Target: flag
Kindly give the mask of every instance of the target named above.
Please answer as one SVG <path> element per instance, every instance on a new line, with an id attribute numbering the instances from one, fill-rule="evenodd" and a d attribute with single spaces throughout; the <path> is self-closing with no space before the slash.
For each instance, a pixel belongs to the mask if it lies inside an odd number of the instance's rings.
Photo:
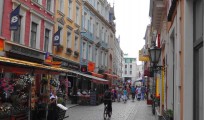
<path id="1" fill-rule="evenodd" d="M 61 29 L 57 29 L 59 30 L 54 34 L 53 40 L 54 38 L 54 44 L 52 45 L 56 46 L 60 45 L 60 33 Z"/>
<path id="2" fill-rule="evenodd" d="M 21 3 L 20 5 L 16 7 L 16 9 L 11 12 L 10 15 L 10 30 L 17 30 L 19 25 L 18 22 L 19 24 L 19 17 L 20 7 Z"/>

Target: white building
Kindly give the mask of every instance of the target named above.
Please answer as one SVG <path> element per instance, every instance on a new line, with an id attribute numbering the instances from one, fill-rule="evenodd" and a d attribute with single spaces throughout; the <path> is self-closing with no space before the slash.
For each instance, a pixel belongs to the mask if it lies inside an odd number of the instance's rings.
<path id="1" fill-rule="evenodd" d="M 124 55 L 123 62 L 123 72 L 122 77 L 124 81 L 132 80 L 131 81 L 133 84 L 137 79 L 137 62 L 136 58 L 132 58 L 125 56 Z"/>

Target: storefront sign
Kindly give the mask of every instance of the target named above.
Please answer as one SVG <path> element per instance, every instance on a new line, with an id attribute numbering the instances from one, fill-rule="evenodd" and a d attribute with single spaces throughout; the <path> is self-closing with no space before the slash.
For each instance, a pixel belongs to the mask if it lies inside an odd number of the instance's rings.
<path id="1" fill-rule="evenodd" d="M 30 49 L 23 46 L 19 46 L 14 43 L 8 42 L 6 42 L 5 47 L 5 51 L 7 51 L 13 53 L 17 53 L 17 54 L 26 56 L 39 59 L 44 60 L 45 58 L 44 52 L 43 54 L 42 52 Z"/>
<path id="2" fill-rule="evenodd" d="M 59 65 L 63 68 L 77 71 L 80 71 L 80 64 L 78 63 L 73 62 L 65 59 L 61 57 L 54 55 L 53 56 L 53 62 L 59 63 Z"/>
<path id="3" fill-rule="evenodd" d="M 95 63 L 93 62 L 89 62 L 88 65 L 88 70 L 89 72 L 93 72 L 95 68 Z"/>
<path id="4" fill-rule="evenodd" d="M 4 47 L 4 40 L 0 38 L 0 51 L 3 51 Z"/>
<path id="5" fill-rule="evenodd" d="M 148 50 L 146 49 L 141 49 L 143 50 L 139 50 L 139 61 L 149 61 L 149 59 Z"/>

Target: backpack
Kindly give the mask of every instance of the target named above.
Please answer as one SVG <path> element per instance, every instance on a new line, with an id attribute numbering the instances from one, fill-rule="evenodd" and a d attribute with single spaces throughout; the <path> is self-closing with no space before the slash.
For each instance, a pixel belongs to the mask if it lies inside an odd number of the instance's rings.
<path id="1" fill-rule="evenodd" d="M 111 98 L 111 93 L 109 91 L 105 91 L 104 96 L 104 98 L 108 99 Z"/>

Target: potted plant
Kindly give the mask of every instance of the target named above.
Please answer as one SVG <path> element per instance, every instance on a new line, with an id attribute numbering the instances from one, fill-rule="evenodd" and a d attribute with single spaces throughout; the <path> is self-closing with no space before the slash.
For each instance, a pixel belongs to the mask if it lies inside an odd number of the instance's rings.
<path id="1" fill-rule="evenodd" d="M 63 50 L 63 45 L 58 45 L 56 48 L 57 51 L 59 52 Z"/>
<path id="2" fill-rule="evenodd" d="M 164 113 L 167 118 L 165 119 L 169 120 L 173 120 L 173 110 L 169 109 L 167 109 Z"/>
<path id="3" fill-rule="evenodd" d="M 77 57 L 79 56 L 79 52 L 78 51 L 74 51 L 74 56 Z"/>
<path id="4" fill-rule="evenodd" d="M 70 55 L 72 53 L 72 49 L 71 48 L 67 48 L 66 51 L 66 53 Z"/>
<path id="5" fill-rule="evenodd" d="M 43 84 L 47 84 L 48 83 L 48 79 L 46 77 L 42 77 L 41 82 Z"/>

